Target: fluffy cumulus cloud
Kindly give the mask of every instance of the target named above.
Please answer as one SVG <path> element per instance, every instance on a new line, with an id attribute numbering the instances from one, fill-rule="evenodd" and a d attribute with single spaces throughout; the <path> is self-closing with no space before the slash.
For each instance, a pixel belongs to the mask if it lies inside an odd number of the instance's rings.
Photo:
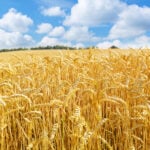
<path id="1" fill-rule="evenodd" d="M 74 46 L 74 47 L 79 48 L 84 48 L 86 46 L 82 43 L 76 43 Z"/>
<path id="2" fill-rule="evenodd" d="M 109 37 L 110 39 L 125 38 L 135 37 L 145 33 L 148 31 L 150 31 L 150 8 L 148 7 L 140 7 L 136 5 L 132 5 L 130 6 L 129 6 L 123 11 L 119 14 L 119 18 L 117 22 L 115 23 L 110 31 Z"/>
<path id="3" fill-rule="evenodd" d="M 46 36 L 42 38 L 42 40 L 37 44 L 40 46 L 53 46 L 59 44 L 59 40 L 57 38 L 53 38 Z"/>
<path id="4" fill-rule="evenodd" d="M 84 26 L 74 26 L 70 27 L 70 29 L 68 31 L 67 30 L 64 36 L 64 40 L 65 39 L 69 41 L 83 42 L 87 42 L 92 41 L 90 42 L 95 42 L 99 39 L 98 38 L 94 36 L 92 32 L 89 31 L 88 27 Z"/>
<path id="5" fill-rule="evenodd" d="M 42 38 L 42 39 L 38 44 L 38 46 L 51 46 L 60 45 L 67 46 L 71 46 L 73 45 L 69 42 L 65 42 L 61 40 L 58 38 L 54 38 L 46 36 Z"/>
<path id="6" fill-rule="evenodd" d="M 8 9 L 10 10 L 5 14 L 3 16 L 0 20 L 0 28 L 5 30 L 9 32 L 21 32 L 23 33 L 28 31 L 29 27 L 29 26 L 33 24 L 33 20 L 29 17 L 19 12 L 17 12 L 17 10 L 13 8 L 10 8 L 12 9 Z"/>
<path id="7" fill-rule="evenodd" d="M 53 28 L 51 24 L 47 23 L 42 23 L 39 25 L 38 26 L 36 31 L 38 34 L 42 34 L 49 33 L 52 29 Z"/>
<path id="8" fill-rule="evenodd" d="M 42 14 L 45 16 L 51 16 L 49 17 L 56 16 L 54 17 L 59 16 L 65 16 L 65 11 L 60 8 L 61 7 L 55 6 L 57 7 L 53 7 L 42 9 Z"/>
<path id="9" fill-rule="evenodd" d="M 134 5 L 130 5 L 126 3 L 122 0 L 107 0 L 77 0 L 76 4 L 72 5 L 72 8 L 70 8 L 70 12 L 66 8 L 66 12 L 61 8 L 65 8 L 61 4 L 42 6 L 45 8 L 41 9 L 45 22 L 38 25 L 35 33 L 43 35 L 40 41 L 36 41 L 38 46 L 43 46 L 52 45 L 50 46 L 59 45 L 64 45 L 80 47 L 86 46 L 93 45 L 97 44 L 98 47 L 103 48 L 107 48 L 113 45 L 117 46 L 121 48 L 126 48 L 130 47 L 134 48 L 143 47 L 150 47 L 150 37 L 146 36 L 150 31 L 150 7 Z M 33 24 L 33 20 L 28 16 L 20 12 L 13 8 L 12 8 L 0 18 L 0 48 L 26 47 L 32 45 L 33 45 L 34 41 L 28 31 Z M 103 31 L 105 24 L 107 27 L 103 33 Z M 101 32 L 102 38 L 101 35 L 97 35 Z M 105 31 L 105 37 L 103 36 Z M 102 30 L 100 32 L 97 30 Z M 50 6 L 49 8 L 46 6 Z"/>
<path id="10" fill-rule="evenodd" d="M 71 10 L 71 14 L 68 16 L 66 18 L 64 22 L 65 25 L 80 25 L 91 26 L 95 26 L 101 24 L 112 23 L 116 21 L 120 12 L 126 8 L 126 4 L 124 3 L 119 0 L 113 0 L 113 3 L 112 0 L 78 0 L 78 3 L 73 6 Z"/>
<path id="11" fill-rule="evenodd" d="M 74 26 L 70 27 L 67 31 L 63 26 L 56 26 L 52 28 L 51 31 L 42 38 L 38 45 L 43 46 L 52 45 L 50 46 L 59 45 L 65 45 L 72 46 L 70 45 L 77 47 L 84 47 L 84 43 L 89 42 L 96 42 L 100 39 L 94 35 L 95 34 L 91 32 L 88 27 L 82 26 Z M 70 44 L 73 43 L 75 44 Z"/>
<path id="12" fill-rule="evenodd" d="M 128 47 L 137 48 L 150 48 L 150 37 L 149 37 L 145 35 L 141 35 L 141 36 L 136 37 L 133 42 L 131 42 L 128 44 L 127 45 Z"/>
<path id="13" fill-rule="evenodd" d="M 119 47 L 120 48 L 128 49 L 129 48 L 137 48 L 135 49 L 140 48 L 150 48 L 150 37 L 146 36 L 147 35 L 143 35 L 139 36 L 135 38 L 134 38 L 131 40 L 124 42 L 121 40 L 110 40 L 101 42 L 97 44 L 97 48 L 98 47 L 102 49 L 106 49 L 109 48 L 114 45 L 115 46 Z"/>
<path id="14" fill-rule="evenodd" d="M 7 48 L 12 48 L 27 47 L 32 46 L 34 44 L 34 40 L 33 39 L 30 35 L 26 34 L 28 32 L 29 28 L 33 23 L 33 20 L 29 17 L 28 16 L 21 13 L 16 10 L 17 9 L 12 8 L 5 14 L 4 14 L 0 20 L 0 49 Z"/>
<path id="15" fill-rule="evenodd" d="M 63 26 L 56 26 L 56 28 L 55 26 L 51 32 L 49 32 L 49 36 L 57 37 L 62 36 L 63 36 L 63 35 L 65 32 L 65 30 Z"/>
<path id="16" fill-rule="evenodd" d="M 112 4 L 112 0 L 99 1 L 101 0 L 78 0 L 78 2 L 71 8 L 71 12 L 70 13 L 65 19 L 63 23 L 64 25 L 69 26 L 70 26 L 70 29 L 65 33 L 64 38 L 67 40 L 81 42 L 87 42 L 92 40 L 93 42 L 93 34 L 88 30 L 95 26 L 99 26 L 99 30 L 101 25 L 108 25 L 110 26 L 110 30 L 108 30 L 108 36 L 103 39 L 106 39 L 102 42 L 99 42 L 98 45 L 100 47 L 109 47 L 113 45 L 115 45 L 119 47 L 135 47 L 136 43 L 139 47 L 146 44 L 149 45 L 147 41 L 149 41 L 149 37 L 145 36 L 148 31 L 149 33 L 150 29 L 150 7 L 143 6 L 143 7 L 136 5 L 129 5 L 126 3 L 120 0 L 114 0 Z M 144 43 L 139 42 L 144 40 Z M 124 41 L 131 41 L 129 42 L 122 42 Z"/>
<path id="17" fill-rule="evenodd" d="M 51 37 L 57 37 L 62 36 L 65 32 L 65 28 L 62 26 L 57 26 L 53 27 L 50 23 L 41 23 L 41 24 L 37 26 L 37 28 L 36 33 L 41 34 L 45 34 Z"/>
<path id="18" fill-rule="evenodd" d="M 119 40 L 116 40 L 112 41 L 104 41 L 97 44 L 97 47 L 104 49 L 110 48 L 112 46 L 122 47 L 123 46 Z"/>
<path id="19" fill-rule="evenodd" d="M 24 34 L 24 35 L 18 32 L 7 32 L 3 30 L 0 29 L 0 36 L 1 34 L 0 39 L 0 47 L 1 49 L 6 48 L 14 48 L 25 47 L 29 47 L 33 45 L 34 43 L 34 41 L 30 35 Z"/>

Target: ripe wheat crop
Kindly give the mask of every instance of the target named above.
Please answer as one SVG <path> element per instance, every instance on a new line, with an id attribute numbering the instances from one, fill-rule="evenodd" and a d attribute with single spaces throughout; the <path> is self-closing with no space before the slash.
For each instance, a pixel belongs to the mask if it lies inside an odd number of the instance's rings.
<path id="1" fill-rule="evenodd" d="M 1 53 L 0 60 L 0 146 L 0 150 L 149 150 L 150 148 L 150 51 L 146 50 L 128 50 L 124 51 L 118 50 L 108 50 L 104 51 L 98 50 L 85 50 L 81 51 L 53 51 L 51 52 L 45 51 Z"/>

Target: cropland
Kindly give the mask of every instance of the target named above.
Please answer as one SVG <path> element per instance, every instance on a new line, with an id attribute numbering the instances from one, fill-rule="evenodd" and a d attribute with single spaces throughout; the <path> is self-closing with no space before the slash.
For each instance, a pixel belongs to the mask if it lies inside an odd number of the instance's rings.
<path id="1" fill-rule="evenodd" d="M 149 150 L 150 148 L 150 50 L 135 50 L 131 49 L 127 50 L 111 49 L 107 50 L 54 50 L 48 51 L 44 50 L 32 51 L 21 51 L 0 53 L 0 141 L 0 150 Z"/>

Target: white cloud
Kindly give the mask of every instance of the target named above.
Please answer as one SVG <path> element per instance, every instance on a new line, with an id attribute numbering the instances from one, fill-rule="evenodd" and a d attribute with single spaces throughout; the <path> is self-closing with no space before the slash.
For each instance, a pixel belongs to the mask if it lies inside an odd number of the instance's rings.
<path id="1" fill-rule="evenodd" d="M 78 3 L 76 4 L 72 7 L 70 16 L 67 16 L 64 22 L 65 25 L 80 25 L 91 26 L 95 26 L 101 24 L 111 23 L 117 20 L 119 13 L 126 8 L 126 4 L 122 2 L 119 0 L 113 0 L 113 3 L 112 0 L 78 0 Z"/>
<path id="2" fill-rule="evenodd" d="M 124 48 L 130 47 L 134 48 L 141 47 L 147 45 L 149 41 L 149 37 L 143 35 L 150 31 L 150 7 L 143 6 L 143 7 L 136 5 L 128 5 L 124 2 L 120 0 L 113 0 L 113 2 L 110 0 L 78 0 L 76 4 L 72 7 L 70 15 L 66 16 L 65 20 L 64 20 L 63 24 L 66 25 L 70 26 L 69 30 L 65 32 L 64 38 L 69 41 L 84 42 L 96 41 L 97 37 L 96 37 L 89 31 L 90 27 L 92 27 L 102 25 L 107 25 L 111 27 L 110 32 L 108 29 L 109 34 L 108 36 L 104 38 L 102 42 L 97 45 L 100 47 L 107 48 L 113 45 Z M 127 42 L 125 42 L 121 41 L 123 40 Z"/>
<path id="3" fill-rule="evenodd" d="M 65 16 L 65 14 L 64 9 L 63 11 L 60 7 L 56 6 L 58 7 L 53 7 L 46 9 L 46 8 L 42 10 L 42 14 L 45 16 Z"/>
<path id="4" fill-rule="evenodd" d="M 135 42 L 138 43 L 142 43 L 149 44 L 150 46 L 150 37 L 146 36 L 147 35 L 142 35 L 142 36 L 135 38 Z"/>
<path id="5" fill-rule="evenodd" d="M 35 42 L 31 36 L 27 34 L 24 33 L 27 32 L 29 28 L 33 23 L 33 20 L 27 16 L 17 11 L 16 9 L 12 8 L 5 14 L 4 14 L 0 20 L 0 49 L 8 48 L 12 48 L 27 47 L 32 46 Z"/>
<path id="6" fill-rule="evenodd" d="M 23 36 L 26 42 L 27 41 L 33 43 L 34 43 L 34 41 L 32 37 L 30 35 L 26 34 L 24 35 Z"/>
<path id="7" fill-rule="evenodd" d="M 150 48 L 150 37 L 149 37 L 145 35 L 141 35 L 141 36 L 135 38 L 134 41 L 129 43 L 128 46 L 128 47 L 137 48 Z"/>
<path id="8" fill-rule="evenodd" d="M 150 30 L 150 8 L 148 7 L 140 7 L 136 5 L 130 5 L 121 13 L 120 13 L 118 21 L 116 22 L 110 31 L 109 37 L 110 39 L 127 38 L 138 36 L 143 34 Z"/>
<path id="9" fill-rule="evenodd" d="M 134 48 L 134 49 L 141 48 L 150 48 L 150 37 L 146 36 L 147 35 L 143 35 L 138 37 L 137 37 L 127 42 L 124 42 L 120 40 L 114 40 L 104 41 L 97 44 L 97 47 L 104 49 L 106 49 L 112 46 L 113 45 L 123 49 Z"/>
<path id="10" fill-rule="evenodd" d="M 84 48 L 86 46 L 82 43 L 76 43 L 74 46 L 74 47 L 79 48 Z"/>
<path id="11" fill-rule="evenodd" d="M 108 40 L 100 42 L 96 45 L 99 48 L 103 49 L 107 49 L 114 45 L 114 46 L 118 46 L 116 47 L 124 49 L 132 48 L 136 48 L 134 49 L 141 48 L 150 48 L 150 37 L 143 35 L 141 36 L 140 36 L 131 40 L 132 41 L 125 42 L 121 40 Z M 39 42 L 37 46 L 52 46 L 59 45 L 70 46 L 78 48 L 83 48 L 87 46 L 85 45 L 81 42 L 75 42 L 75 44 L 72 44 L 72 43 L 68 41 L 68 42 L 61 40 L 63 39 L 57 38 L 53 38 L 46 36 L 45 37 L 44 36 L 40 42 Z"/>
<path id="12" fill-rule="evenodd" d="M 101 42 L 97 44 L 97 47 L 104 49 L 107 49 L 114 45 L 115 46 L 122 48 L 122 46 L 123 46 L 119 40 L 115 40 L 113 41 L 107 41 Z"/>
<path id="13" fill-rule="evenodd" d="M 42 39 L 38 44 L 38 46 L 53 46 L 58 45 L 69 46 L 73 45 L 69 42 L 65 42 L 57 38 L 53 38 L 46 36 L 42 38 Z"/>
<path id="14" fill-rule="evenodd" d="M 0 36 L 1 34 L 0 39 L 0 49 L 7 48 L 12 48 L 27 47 L 32 46 L 34 43 L 34 41 L 31 36 L 26 34 L 24 35 L 18 32 L 7 32 L 3 30 L 0 29 Z"/>
<path id="15" fill-rule="evenodd" d="M 41 46 L 53 46 L 59 44 L 59 42 L 57 38 L 51 38 L 47 36 L 43 37 L 41 41 L 40 41 L 38 45 Z"/>
<path id="16" fill-rule="evenodd" d="M 36 32 L 40 34 L 49 33 L 52 29 L 53 28 L 51 24 L 47 23 L 43 23 L 39 25 L 38 26 L 38 27 L 36 31 Z"/>
<path id="17" fill-rule="evenodd" d="M 5 31 L 12 32 L 21 32 L 23 33 L 28 31 L 29 26 L 33 24 L 33 20 L 27 16 L 22 14 L 23 13 L 17 12 L 17 10 L 13 8 L 10 8 L 12 9 L 8 9 L 10 10 L 5 14 L 3 16 L 0 20 L 0 29 L 7 30 Z"/>
<path id="18" fill-rule="evenodd" d="M 82 26 L 74 26 L 70 27 L 70 29 L 68 31 L 67 30 L 64 36 L 64 40 L 65 39 L 69 41 L 84 42 L 94 42 L 98 40 L 98 38 L 94 36 L 92 32 L 89 31 L 88 27 Z"/>
<path id="19" fill-rule="evenodd" d="M 58 37 L 58 36 L 62 36 L 65 32 L 65 30 L 63 26 L 59 26 L 54 28 L 53 29 L 49 34 L 49 36 Z"/>

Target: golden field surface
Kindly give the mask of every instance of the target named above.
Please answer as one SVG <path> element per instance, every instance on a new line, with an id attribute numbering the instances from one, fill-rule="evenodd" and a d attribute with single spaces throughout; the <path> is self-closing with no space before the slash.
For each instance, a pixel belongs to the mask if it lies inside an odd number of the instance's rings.
<path id="1" fill-rule="evenodd" d="M 10 52 L 0 53 L 0 141 L 0 150 L 149 150 L 150 148 L 150 50 L 99 50 L 45 51 L 38 51 Z"/>

